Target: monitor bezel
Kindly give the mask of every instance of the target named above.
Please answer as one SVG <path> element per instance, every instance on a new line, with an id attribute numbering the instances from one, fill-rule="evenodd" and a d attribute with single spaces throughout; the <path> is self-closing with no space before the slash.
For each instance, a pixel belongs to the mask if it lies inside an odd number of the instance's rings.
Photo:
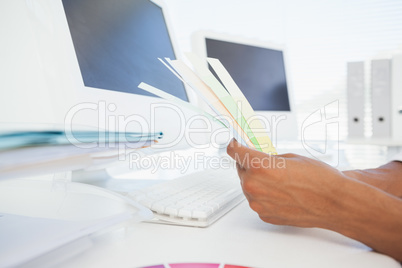
<path id="1" fill-rule="evenodd" d="M 298 132 L 296 115 L 296 111 L 293 99 L 294 97 L 293 87 L 291 81 L 287 53 L 285 45 L 258 39 L 237 35 L 207 30 L 201 30 L 193 33 L 191 37 L 191 43 L 193 52 L 203 58 L 207 58 L 206 39 L 212 39 L 227 42 L 259 47 L 263 48 L 282 51 L 286 78 L 287 83 L 290 111 L 277 111 L 255 110 L 256 114 L 268 119 L 268 120 L 278 116 L 285 115 L 288 121 L 287 126 L 292 129 L 288 131 L 280 131 L 280 134 L 277 134 L 276 140 L 284 139 L 287 140 L 293 140 L 297 139 Z"/>
<path id="2" fill-rule="evenodd" d="M 67 94 L 59 94 L 57 102 L 65 102 L 69 104 L 64 107 L 63 111 L 55 112 L 58 116 L 59 121 L 64 116 L 68 108 L 77 103 L 96 103 L 100 101 L 105 101 L 116 104 L 122 109 L 121 113 L 127 115 L 138 112 L 141 107 L 146 107 L 153 103 L 166 101 L 156 97 L 143 95 L 96 88 L 85 85 L 82 76 L 80 68 L 63 5 L 62 0 L 58 0 L 51 3 L 55 16 L 62 16 L 62 19 L 55 19 L 52 23 L 53 28 L 52 32 L 55 42 L 51 45 L 55 48 L 54 55 L 56 56 L 53 60 L 59 62 L 59 64 L 64 66 L 57 72 L 69 73 L 68 78 L 65 74 L 61 76 L 69 85 L 63 85 L 64 91 L 72 90 Z M 174 33 L 171 21 L 165 4 L 159 0 L 147 0 L 160 8 L 164 17 L 172 45 L 174 54 L 177 59 L 181 59 L 182 55 Z M 189 102 L 197 106 L 197 99 L 194 93 L 184 84 L 183 86 Z M 125 103 L 131 102 L 134 103 L 139 103 L 138 109 L 132 109 L 126 108 L 130 105 L 119 105 L 123 99 Z M 77 124 L 85 124 L 85 119 L 81 119 Z M 173 74 L 171 79 L 177 79 Z M 54 109 L 60 110 L 59 106 Z M 164 90 L 164 88 L 159 89 Z"/>

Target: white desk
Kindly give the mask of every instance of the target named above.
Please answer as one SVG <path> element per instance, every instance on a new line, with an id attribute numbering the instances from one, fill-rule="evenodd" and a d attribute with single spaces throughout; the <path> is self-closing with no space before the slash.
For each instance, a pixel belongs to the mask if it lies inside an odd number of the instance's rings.
<path id="1" fill-rule="evenodd" d="M 399 263 L 387 256 L 372 252 L 370 248 L 358 242 L 331 231 L 320 229 L 310 229 L 282 226 L 277 226 L 262 222 L 257 215 L 249 208 L 248 203 L 244 202 L 208 228 L 198 228 L 148 223 L 128 223 L 95 238 L 93 244 L 85 243 L 70 245 L 58 252 L 53 252 L 27 265 L 41 268 L 55 260 L 66 258 L 66 251 L 72 254 L 82 247 L 88 249 L 61 263 L 57 263 L 56 267 L 140 267 L 165 263 L 190 262 L 213 263 L 222 263 L 255 267 L 385 267 L 401 267 Z M 128 178 L 134 178 L 133 174 L 129 174 Z"/>
<path id="2" fill-rule="evenodd" d="M 147 223 L 132 224 L 103 235 L 97 238 L 92 248 L 69 260 L 57 267 L 138 267 L 156 264 L 182 262 L 205 262 L 235 264 L 256 267 L 385 267 L 400 267 L 399 263 L 387 256 L 372 252 L 369 248 L 360 243 L 333 232 L 320 229 L 307 229 L 272 225 L 262 222 L 258 217 L 248 206 L 247 202 L 243 202 L 221 219 L 208 228 L 197 228 Z"/>

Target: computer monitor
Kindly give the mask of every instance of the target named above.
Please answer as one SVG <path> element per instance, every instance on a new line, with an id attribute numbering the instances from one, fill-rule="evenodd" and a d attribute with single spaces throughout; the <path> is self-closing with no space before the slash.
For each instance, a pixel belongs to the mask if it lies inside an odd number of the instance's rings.
<path id="1" fill-rule="evenodd" d="M 0 31 L 4 42 L 0 42 L 0 70 L 2 74 L 0 81 L 0 122 L 13 123 L 43 123 L 51 125 L 70 125 L 74 128 L 89 127 L 122 131 L 162 131 L 164 135 L 155 147 L 170 150 L 189 148 L 183 129 L 187 125 L 184 121 L 196 113 L 176 106 L 137 88 L 139 82 L 145 82 L 178 97 L 183 100 L 196 104 L 196 99 L 191 91 L 187 91 L 182 82 L 169 71 L 157 58 L 169 57 L 175 59 L 180 53 L 176 44 L 164 6 L 158 0 L 44 0 L 40 1 L 28 0 L 8 0 L 0 2 Z M 114 155 L 109 160 L 107 155 L 94 160 L 94 170 L 116 160 Z"/>
<path id="2" fill-rule="evenodd" d="M 117 0 L 112 1 L 104 0 L 62 0 L 63 5 L 84 84 L 87 87 L 110 90 L 120 92 L 152 96 L 151 94 L 138 88 L 137 85 L 143 81 L 147 81 L 157 88 L 162 88 L 167 92 L 184 100 L 188 100 L 183 83 L 177 79 L 172 79 L 172 73 L 157 60 L 164 57 L 176 58 L 172 42 L 163 13 L 162 8 L 149 0 Z"/>
<path id="3" fill-rule="evenodd" d="M 185 110 L 181 113 L 175 107 L 150 109 L 152 104 L 166 102 L 138 88 L 139 82 L 145 82 L 187 101 L 194 102 L 193 93 L 187 91 L 183 84 L 157 59 L 167 57 L 175 59 L 179 53 L 164 6 L 158 0 L 116 0 L 112 1 L 100 0 L 47 0 L 39 1 L 11 0 L 1 2 L 0 8 L 2 38 L 7 41 L 0 44 L 2 59 L 0 66 L 4 78 L 0 83 L 3 93 L 0 102 L 3 111 L 0 116 L 0 122 L 17 122 L 71 124 L 78 126 L 91 126 L 97 128 L 124 131 L 164 131 L 164 137 L 159 144 L 180 143 L 183 123 L 181 117 L 192 113 Z"/>
<path id="4" fill-rule="evenodd" d="M 213 32 L 202 31 L 194 33 L 192 41 L 194 52 L 203 57 L 217 58 L 221 61 L 252 106 L 265 122 L 271 138 L 275 144 L 277 140 L 295 140 L 297 137 L 297 130 L 295 110 L 292 100 L 292 93 L 287 70 L 285 52 L 283 47 L 263 42 L 240 37 Z"/>

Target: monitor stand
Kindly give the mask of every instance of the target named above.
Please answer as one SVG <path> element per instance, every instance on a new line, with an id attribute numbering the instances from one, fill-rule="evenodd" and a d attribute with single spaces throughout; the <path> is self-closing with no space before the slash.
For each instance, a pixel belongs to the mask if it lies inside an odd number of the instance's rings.
<path id="1" fill-rule="evenodd" d="M 88 184 L 99 187 L 124 195 L 128 193 L 132 192 L 156 182 L 155 180 L 135 179 L 121 179 L 113 177 L 106 169 L 102 169 L 98 170 L 90 170 L 92 171 L 84 170 L 77 170 L 72 172 L 72 177 L 71 181 L 75 182 Z"/>
<path id="2" fill-rule="evenodd" d="M 117 165 L 115 160 L 106 165 L 104 163 L 97 168 L 94 166 L 88 169 L 84 169 L 72 171 L 71 176 L 71 181 L 76 182 L 89 184 L 107 189 L 119 193 L 125 194 L 162 181 L 172 179 L 199 171 L 205 169 L 203 165 L 198 163 L 199 167 L 197 165 L 198 157 L 204 157 L 208 160 L 211 156 L 216 157 L 222 157 L 226 152 L 226 148 L 222 149 L 213 148 L 197 150 L 190 148 L 178 148 L 178 150 L 173 150 L 169 149 L 163 150 L 157 150 L 147 151 L 142 157 L 155 157 L 172 158 L 171 154 L 180 155 L 188 161 L 192 161 L 186 169 L 180 169 L 180 166 L 174 166 L 167 168 L 161 168 L 153 167 L 149 169 L 138 167 L 133 167 L 123 166 L 120 164 Z"/>

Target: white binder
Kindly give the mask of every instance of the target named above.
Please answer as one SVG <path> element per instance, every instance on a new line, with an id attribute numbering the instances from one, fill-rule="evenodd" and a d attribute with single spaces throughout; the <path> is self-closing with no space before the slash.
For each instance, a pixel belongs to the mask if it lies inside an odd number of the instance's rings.
<path id="1" fill-rule="evenodd" d="M 360 138 L 364 137 L 364 96 L 365 98 L 364 89 L 364 62 L 349 62 L 347 65 L 347 86 L 348 120 L 348 136 L 354 138 L 360 137 Z"/>
<path id="2" fill-rule="evenodd" d="M 391 109 L 392 125 L 392 136 L 393 140 L 402 141 L 402 54 L 398 55 L 394 55 L 392 61 L 392 105 Z"/>
<path id="3" fill-rule="evenodd" d="M 379 59 L 377 60 L 372 60 L 371 65 L 371 78 L 372 100 L 373 138 L 390 138 L 391 136 L 391 77 L 391 59 Z"/>

